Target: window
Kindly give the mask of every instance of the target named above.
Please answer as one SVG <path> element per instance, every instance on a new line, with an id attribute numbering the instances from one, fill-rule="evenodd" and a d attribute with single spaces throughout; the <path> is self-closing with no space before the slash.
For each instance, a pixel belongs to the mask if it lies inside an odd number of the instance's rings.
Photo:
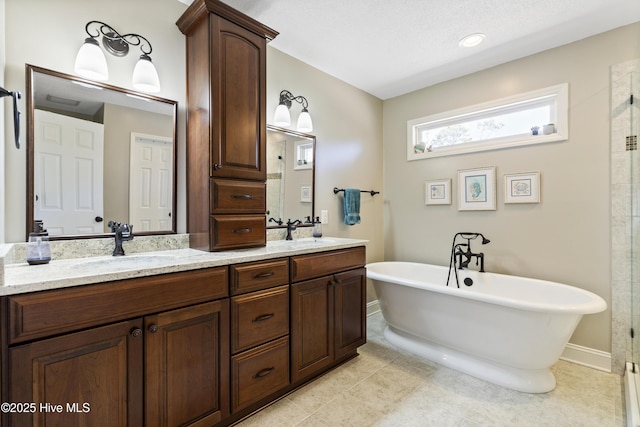
<path id="1" fill-rule="evenodd" d="M 407 121 L 407 159 L 412 160 L 503 148 L 564 140 L 568 139 L 568 83 L 489 102 Z"/>

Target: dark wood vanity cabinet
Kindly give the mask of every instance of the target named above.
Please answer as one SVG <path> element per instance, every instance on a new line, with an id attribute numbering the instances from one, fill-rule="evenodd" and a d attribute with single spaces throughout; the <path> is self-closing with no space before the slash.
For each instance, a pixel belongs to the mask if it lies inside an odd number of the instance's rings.
<path id="1" fill-rule="evenodd" d="M 333 367 L 357 355 L 357 348 L 366 342 L 365 315 L 365 247 L 357 247 L 252 262 L 1 297 L 2 402 L 37 404 L 32 410 L 2 414 L 2 426 L 65 425 L 106 426 L 226 426 L 236 422 Z"/>
<path id="2" fill-rule="evenodd" d="M 236 413 L 270 395 L 284 389 L 290 384 L 289 353 L 289 339 L 290 319 L 288 273 L 288 258 L 235 265 L 231 267 L 231 352 L 231 412 Z"/>
<path id="3" fill-rule="evenodd" d="M 266 245 L 266 43 L 277 35 L 275 31 L 217 0 L 195 0 L 176 23 L 186 37 L 187 51 L 187 178 L 188 230 L 192 247 L 209 251 Z"/>
<path id="4" fill-rule="evenodd" d="M 365 251 L 363 247 L 316 254 L 292 257 L 291 262 L 291 359 L 291 372 L 292 382 L 296 382 L 312 376 L 338 361 L 355 355 L 358 347 L 366 342 L 366 272 L 363 267 L 365 263 Z"/>
<path id="5" fill-rule="evenodd" d="M 214 425 L 229 416 L 229 305 L 228 294 L 227 267 L 135 279 L 6 297 L 3 305 L 9 339 L 5 376 L 7 391 L 3 402 L 35 402 L 34 411 L 6 413 L 3 426 L 31 426 L 35 425 L 138 426 Z M 105 318 L 115 322 L 105 324 Z"/>

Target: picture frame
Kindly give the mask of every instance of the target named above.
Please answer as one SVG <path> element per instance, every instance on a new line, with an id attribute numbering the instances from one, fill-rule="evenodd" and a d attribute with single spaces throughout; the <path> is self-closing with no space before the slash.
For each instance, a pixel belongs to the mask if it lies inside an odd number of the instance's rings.
<path id="1" fill-rule="evenodd" d="M 504 175 L 504 203 L 507 204 L 530 203 L 540 203 L 540 172 L 537 171 L 523 173 L 507 174 Z"/>
<path id="2" fill-rule="evenodd" d="M 467 211 L 496 210 L 496 183 L 495 166 L 472 169 L 458 170 L 458 202 L 458 211 Z"/>
<path id="3" fill-rule="evenodd" d="M 301 191 L 300 202 L 307 203 L 311 203 L 312 201 L 312 195 L 311 186 L 302 186 L 300 187 Z"/>
<path id="4" fill-rule="evenodd" d="M 425 181 L 425 205 L 451 205 L 451 178 L 445 179 L 429 180 Z"/>

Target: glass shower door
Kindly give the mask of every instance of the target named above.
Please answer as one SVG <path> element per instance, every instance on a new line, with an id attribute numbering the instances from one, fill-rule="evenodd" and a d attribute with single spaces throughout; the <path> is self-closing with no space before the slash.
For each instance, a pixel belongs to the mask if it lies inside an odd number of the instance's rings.
<path id="1" fill-rule="evenodd" d="M 629 76 L 630 94 L 628 105 L 629 115 L 629 128 L 628 133 L 625 137 L 626 141 L 626 148 L 630 156 L 630 217 L 630 259 L 631 275 L 630 279 L 631 291 L 631 322 L 632 326 L 631 335 L 631 347 L 632 361 L 637 372 L 640 366 L 640 317 L 640 151 L 638 151 L 638 131 L 640 127 L 640 72 L 631 72 Z M 640 388 L 640 380 L 635 386 Z"/>

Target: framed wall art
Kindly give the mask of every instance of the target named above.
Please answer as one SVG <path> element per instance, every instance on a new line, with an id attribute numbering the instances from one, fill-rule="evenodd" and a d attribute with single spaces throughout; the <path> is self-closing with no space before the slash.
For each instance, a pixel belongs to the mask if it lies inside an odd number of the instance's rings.
<path id="1" fill-rule="evenodd" d="M 440 179 L 438 180 L 431 180 L 425 181 L 425 205 L 451 205 L 451 179 Z"/>
<path id="2" fill-rule="evenodd" d="M 504 174 L 504 203 L 540 203 L 540 173 L 539 171 L 525 173 L 509 174 Z"/>
<path id="3" fill-rule="evenodd" d="M 496 210 L 496 190 L 495 167 L 486 167 L 474 169 L 459 170 L 458 175 L 459 201 L 458 210 L 462 211 L 473 210 Z"/>
<path id="4" fill-rule="evenodd" d="M 312 195 L 311 186 L 301 186 L 300 189 L 301 189 L 301 193 L 300 202 L 308 203 L 312 202 Z"/>

